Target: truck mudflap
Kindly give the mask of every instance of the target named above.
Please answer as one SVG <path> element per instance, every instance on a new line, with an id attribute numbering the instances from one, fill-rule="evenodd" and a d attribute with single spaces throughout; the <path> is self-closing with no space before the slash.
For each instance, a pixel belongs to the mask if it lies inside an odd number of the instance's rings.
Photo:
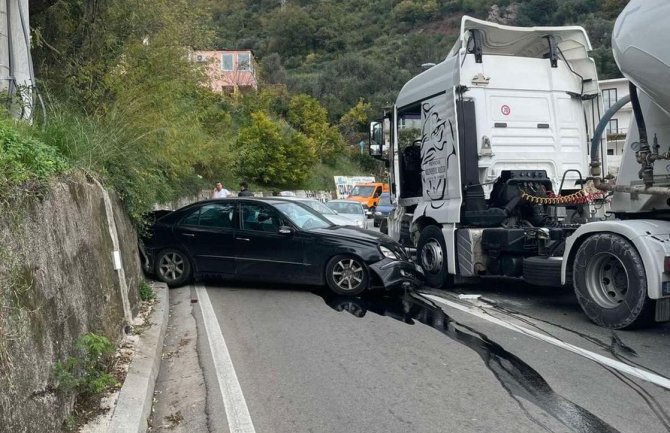
<path id="1" fill-rule="evenodd" d="M 404 288 L 418 288 L 423 284 L 424 278 L 424 271 L 418 264 L 406 261 L 401 261 L 387 258 L 379 262 L 369 265 L 370 269 L 379 279 L 384 289 L 389 290 Z"/>

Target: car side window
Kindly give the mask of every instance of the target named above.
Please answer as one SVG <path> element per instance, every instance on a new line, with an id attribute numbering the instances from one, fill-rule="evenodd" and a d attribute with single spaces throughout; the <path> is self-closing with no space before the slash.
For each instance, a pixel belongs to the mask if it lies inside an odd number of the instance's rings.
<path id="1" fill-rule="evenodd" d="M 250 230 L 268 232 L 277 232 L 282 223 L 282 218 L 276 210 L 268 206 L 256 204 L 248 204 L 244 203 L 241 205 L 242 217 L 241 224 L 243 230 Z"/>
<path id="2" fill-rule="evenodd" d="M 234 222 L 235 208 L 234 204 L 210 204 L 208 205 L 204 205 L 182 219 L 179 225 L 189 225 L 209 227 L 234 228 Z"/>
<path id="3" fill-rule="evenodd" d="M 201 209 L 198 225 L 209 227 L 230 228 L 234 228 L 234 214 L 235 208 L 234 204 L 212 204 L 203 206 Z"/>
<path id="4" fill-rule="evenodd" d="M 198 208 L 182 219 L 179 224 L 182 225 L 198 225 L 198 222 L 201 208 Z"/>

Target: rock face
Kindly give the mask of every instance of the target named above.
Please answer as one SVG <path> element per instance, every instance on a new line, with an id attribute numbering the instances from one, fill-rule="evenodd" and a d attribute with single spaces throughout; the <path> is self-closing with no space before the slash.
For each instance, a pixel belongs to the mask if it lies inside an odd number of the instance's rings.
<path id="1" fill-rule="evenodd" d="M 25 202 L 0 205 L 0 432 L 58 432 L 73 405 L 73 397 L 54 389 L 53 373 L 54 365 L 72 355 L 77 338 L 88 332 L 104 335 L 115 343 L 120 339 L 129 314 L 135 313 L 138 305 L 138 285 L 142 278 L 137 248 L 137 233 L 115 196 L 111 195 L 113 221 L 108 221 L 103 192 L 99 184 L 82 179 L 51 184 L 50 193 L 41 200 L 33 199 Z M 122 285 L 112 257 L 113 246 L 109 223 L 115 224 L 126 283 Z M 124 305 L 121 287 L 126 287 L 128 301 L 124 316 Z"/>

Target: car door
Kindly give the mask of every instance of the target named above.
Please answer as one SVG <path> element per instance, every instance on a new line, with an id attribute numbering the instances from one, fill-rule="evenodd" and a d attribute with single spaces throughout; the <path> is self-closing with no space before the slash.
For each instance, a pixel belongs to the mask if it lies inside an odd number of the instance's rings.
<path id="1" fill-rule="evenodd" d="M 202 274 L 214 274 L 233 275 L 235 271 L 235 243 L 234 238 L 236 223 L 235 202 L 220 201 L 216 203 L 206 203 L 184 217 L 175 228 L 175 234 L 194 262 L 195 272 Z"/>
<path id="2" fill-rule="evenodd" d="M 300 281 L 303 277 L 305 267 L 304 254 L 304 238 L 299 232 L 293 231 L 289 234 L 279 233 L 279 228 L 288 224 L 283 216 L 273 207 L 264 203 L 253 202 L 241 202 L 240 207 L 240 227 L 235 236 L 237 251 L 237 261 L 236 268 L 238 276 L 248 279 L 256 279 L 270 281 L 287 281 L 295 282 Z"/>

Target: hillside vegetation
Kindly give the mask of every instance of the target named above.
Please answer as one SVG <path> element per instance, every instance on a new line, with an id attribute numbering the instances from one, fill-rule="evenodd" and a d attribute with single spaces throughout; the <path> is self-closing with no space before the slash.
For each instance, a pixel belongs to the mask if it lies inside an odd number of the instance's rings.
<path id="1" fill-rule="evenodd" d="M 602 78 L 617 76 L 609 48 L 611 27 L 626 0 L 535 0 L 515 1 L 466 0 L 377 0 L 373 1 L 281 0 L 143 0 L 88 1 L 60 0 L 32 15 L 34 64 L 47 112 L 39 112 L 33 127 L 19 127 L 18 136 L 11 123 L 4 122 L 0 145 L 14 153 L 0 159 L 6 173 L 14 173 L 3 182 L 5 194 L 13 185 L 29 193 L 42 191 L 30 181 L 69 170 L 82 169 L 99 177 L 104 184 L 118 191 L 132 216 L 138 217 L 153 204 L 187 194 L 221 179 L 232 189 L 239 180 L 247 180 L 259 188 L 295 188 L 332 189 L 332 174 L 383 174 L 385 168 L 358 151 L 358 143 L 365 138 L 367 121 L 384 106 L 391 103 L 403 83 L 419 71 L 423 63 L 443 60 L 455 38 L 463 13 L 513 25 L 547 25 L 582 24 L 588 29 Z M 187 60 L 189 48 L 226 49 L 253 49 L 259 63 L 261 86 L 258 93 L 225 95 L 212 93 L 205 85 L 204 70 Z"/>
<path id="2" fill-rule="evenodd" d="M 627 0 L 384 0 L 362 2 L 358 0 L 286 0 L 282 2 L 273 0 L 212 2 L 216 46 L 220 47 L 253 49 L 260 60 L 268 80 L 275 83 L 286 83 L 291 91 L 307 93 L 317 98 L 328 108 L 332 119 L 336 119 L 362 97 L 376 108 L 391 104 L 403 83 L 420 71 L 423 63 L 437 63 L 445 58 L 459 31 L 460 19 L 464 14 L 505 24 L 525 26 L 538 25 L 582 25 L 588 30 L 601 78 L 617 78 L 618 72 L 611 54 L 611 31 L 616 17 L 626 4 Z"/>

